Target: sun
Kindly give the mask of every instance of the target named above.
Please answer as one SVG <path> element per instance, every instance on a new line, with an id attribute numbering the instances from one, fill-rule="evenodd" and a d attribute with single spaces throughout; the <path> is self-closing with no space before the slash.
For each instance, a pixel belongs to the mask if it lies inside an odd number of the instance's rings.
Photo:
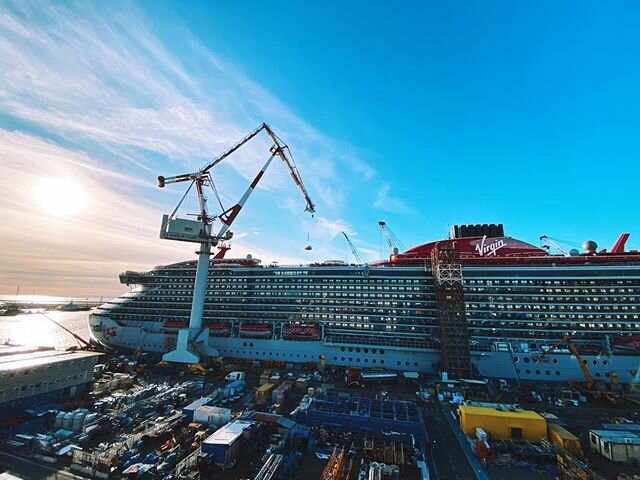
<path id="1" fill-rule="evenodd" d="M 33 195 L 42 210 L 46 213 L 58 216 L 66 216 L 79 213 L 87 207 L 89 202 L 89 197 L 85 189 L 78 182 L 65 178 L 50 178 L 40 180 L 35 186 L 33 190 Z"/>

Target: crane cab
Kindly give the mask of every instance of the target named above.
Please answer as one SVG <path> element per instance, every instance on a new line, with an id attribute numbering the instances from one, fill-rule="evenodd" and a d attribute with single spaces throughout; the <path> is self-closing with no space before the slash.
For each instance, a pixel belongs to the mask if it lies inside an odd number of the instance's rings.
<path id="1" fill-rule="evenodd" d="M 206 226 L 200 221 L 178 218 L 171 218 L 166 213 L 162 219 L 160 234 L 160 238 L 180 241 L 200 243 L 211 239 L 209 234 L 210 226 Z"/>
<path id="2" fill-rule="evenodd" d="M 307 251 L 311 251 L 313 248 L 311 244 L 308 244 L 303 248 Z"/>

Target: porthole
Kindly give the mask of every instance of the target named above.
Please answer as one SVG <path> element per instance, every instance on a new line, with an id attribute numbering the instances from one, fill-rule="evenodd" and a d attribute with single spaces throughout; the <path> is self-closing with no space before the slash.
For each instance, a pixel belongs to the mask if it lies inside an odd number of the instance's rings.
<path id="1" fill-rule="evenodd" d="M 345 351 L 345 347 L 341 347 L 341 351 L 344 352 Z"/>
<path id="2" fill-rule="evenodd" d="M 608 360 L 603 360 L 603 362 L 602 362 L 604 366 L 606 366 L 610 363 L 609 362 Z"/>
<path id="3" fill-rule="evenodd" d="M 556 370 L 555 373 L 556 376 L 560 376 L 560 372 Z"/>
<path id="4" fill-rule="evenodd" d="M 380 360 L 380 363 L 383 364 L 386 362 L 384 360 Z"/>
<path id="5" fill-rule="evenodd" d="M 585 365 L 589 362 L 587 360 L 583 359 L 582 361 L 583 365 Z"/>
<path id="6" fill-rule="evenodd" d="M 385 353 L 384 349 L 380 349 L 380 354 L 384 354 Z"/>
<path id="7" fill-rule="evenodd" d="M 537 364 L 538 364 L 540 360 L 538 360 L 540 359 L 536 357 L 535 359 L 534 357 L 534 363 Z"/>
<path id="8" fill-rule="evenodd" d="M 337 357 L 335 355 L 333 358 L 334 361 L 337 361 Z M 299 353 L 298 356 L 299 358 Z"/>
<path id="9" fill-rule="evenodd" d="M 546 370 L 545 373 L 546 375 L 550 375 L 552 373 L 548 370 Z"/>
<path id="10" fill-rule="evenodd" d="M 353 358 L 351 357 L 349 357 L 349 362 L 353 362 Z"/>
<path id="11" fill-rule="evenodd" d="M 348 347 L 348 351 L 351 352 L 353 352 L 353 348 L 352 347 Z"/>
<path id="12" fill-rule="evenodd" d="M 540 375 L 541 371 L 539 370 L 537 370 L 535 371 L 536 375 Z"/>
<path id="13" fill-rule="evenodd" d="M 600 372 L 596 372 L 595 375 L 596 377 L 600 377 L 601 376 Z"/>
<path id="14" fill-rule="evenodd" d="M 377 349 L 373 348 L 375 349 L 372 349 L 372 352 L 373 354 L 377 353 Z"/>
<path id="15" fill-rule="evenodd" d="M 557 358 L 553 358 L 553 360 L 552 360 L 554 364 L 558 364 L 558 360 Z"/>
<path id="16" fill-rule="evenodd" d="M 405 366 L 409 366 L 411 364 L 407 361 L 405 361 Z"/>
<path id="17" fill-rule="evenodd" d="M 341 361 L 345 362 L 343 361 L 345 361 L 345 357 L 341 357 Z"/>
<path id="18" fill-rule="evenodd" d="M 368 363 L 368 359 L 366 357 L 364 360 L 365 363 Z"/>
<path id="19" fill-rule="evenodd" d="M 520 359 L 518 358 L 520 357 L 515 356 L 514 359 L 514 363 L 518 363 Z"/>
<path id="20" fill-rule="evenodd" d="M 243 342 L 243 347 L 246 347 L 247 345 L 247 343 L 245 342 Z"/>
<path id="21" fill-rule="evenodd" d="M 355 349 L 356 353 L 360 353 L 361 349 L 359 348 L 357 348 Z"/>
<path id="22" fill-rule="evenodd" d="M 525 363 L 529 363 L 530 359 L 528 357 L 524 357 L 524 361 Z"/>
<path id="23" fill-rule="evenodd" d="M 400 366 L 401 365 L 401 361 L 397 361 L 397 365 Z"/>
<path id="24" fill-rule="evenodd" d="M 363 349 L 364 353 L 368 353 L 369 349 L 367 348 L 365 348 Z"/>
<path id="25" fill-rule="evenodd" d="M 517 370 L 518 375 L 519 374 L 521 373 L 521 369 L 519 367 Z"/>
<path id="26" fill-rule="evenodd" d="M 598 360 L 594 359 L 593 362 L 594 367 L 596 365 L 598 365 Z"/>
<path id="27" fill-rule="evenodd" d="M 416 366 L 417 368 L 418 364 L 417 362 L 416 362 L 414 362 L 414 366 Z"/>
<path id="28" fill-rule="evenodd" d="M 526 369 L 526 374 L 530 374 L 531 372 L 531 370 L 530 369 Z"/>
<path id="29" fill-rule="evenodd" d="M 249 346 L 252 347 L 255 345 L 251 342 L 250 344 L 249 342 Z"/>
<path id="30" fill-rule="evenodd" d="M 374 363 L 377 363 L 377 360 L 375 359 L 373 359 L 372 362 L 372 363 L 376 364 Z"/>

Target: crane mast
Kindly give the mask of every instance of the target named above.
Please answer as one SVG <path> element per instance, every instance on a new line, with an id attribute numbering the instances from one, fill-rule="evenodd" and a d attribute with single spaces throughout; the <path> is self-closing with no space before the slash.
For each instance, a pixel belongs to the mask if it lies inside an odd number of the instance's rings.
<path id="1" fill-rule="evenodd" d="M 305 211 L 315 214 L 315 206 L 308 194 L 287 145 L 283 143 L 266 123 L 262 124 L 198 171 L 169 177 L 157 176 L 158 187 L 162 188 L 169 184 L 184 182 L 191 182 L 183 197 L 170 215 L 163 215 L 160 233 L 160 238 L 172 240 L 199 243 L 195 282 L 188 328 L 179 330 L 175 349 L 162 356 L 164 361 L 183 363 L 199 363 L 200 355 L 216 357 L 219 353 L 208 345 L 209 330 L 201 328 L 211 251 L 219 242 L 232 238 L 230 227 L 276 155 L 282 160 L 306 202 Z M 215 188 L 210 170 L 258 135 L 263 129 L 274 144 L 269 148 L 270 156 L 237 203 L 233 206 L 217 215 L 209 215 L 207 207 L 207 199 L 203 188 L 209 186 Z M 200 211 L 196 220 L 177 218 L 176 212 L 194 185 Z M 221 224 L 217 233 L 213 233 L 213 223 L 217 219 Z M 219 254 L 223 254 L 229 247 L 223 245 Z"/>

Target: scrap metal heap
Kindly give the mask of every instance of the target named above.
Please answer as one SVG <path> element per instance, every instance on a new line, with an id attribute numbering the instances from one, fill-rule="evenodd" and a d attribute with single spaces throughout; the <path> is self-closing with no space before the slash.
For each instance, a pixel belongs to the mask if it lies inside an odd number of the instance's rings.
<path id="1" fill-rule="evenodd" d="M 470 357 L 468 325 L 464 299 L 462 267 L 459 253 L 453 243 L 439 243 L 433 248 L 431 256 L 432 270 L 436 285 L 436 296 L 441 344 L 441 355 L 443 370 L 449 374 L 458 378 L 471 378 L 472 370 Z"/>

